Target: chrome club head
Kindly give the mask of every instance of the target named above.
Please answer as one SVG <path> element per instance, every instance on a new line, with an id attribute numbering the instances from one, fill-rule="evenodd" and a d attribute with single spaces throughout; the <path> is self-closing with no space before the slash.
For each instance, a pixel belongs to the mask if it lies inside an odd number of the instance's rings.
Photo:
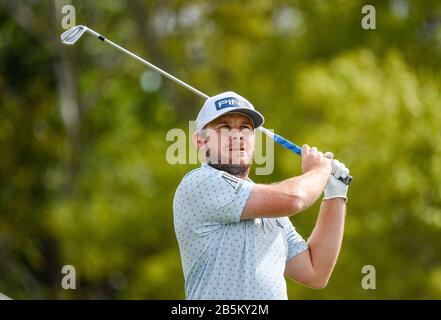
<path id="1" fill-rule="evenodd" d="M 62 42 L 63 43 L 67 45 L 72 45 L 86 32 L 88 28 L 84 26 L 80 25 L 78 25 L 69 29 L 62 33 L 60 37 Z"/>

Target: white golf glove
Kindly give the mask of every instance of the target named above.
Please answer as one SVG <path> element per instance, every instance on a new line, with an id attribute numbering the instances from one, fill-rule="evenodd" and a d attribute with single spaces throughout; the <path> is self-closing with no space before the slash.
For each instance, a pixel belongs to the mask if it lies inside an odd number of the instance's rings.
<path id="1" fill-rule="evenodd" d="M 347 199 L 348 185 L 338 180 L 339 177 L 346 178 L 349 174 L 349 169 L 342 163 L 335 159 L 331 162 L 332 167 L 332 171 L 324 190 L 324 199 L 341 198 Z"/>

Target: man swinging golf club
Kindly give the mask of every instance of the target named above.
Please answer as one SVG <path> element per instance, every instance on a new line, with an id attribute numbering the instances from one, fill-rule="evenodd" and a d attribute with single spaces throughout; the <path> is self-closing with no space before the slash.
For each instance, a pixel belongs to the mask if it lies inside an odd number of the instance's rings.
<path id="1" fill-rule="evenodd" d="M 85 32 L 108 44 L 189 90 L 206 100 L 197 118 L 197 131 L 193 137 L 194 143 L 204 155 L 205 161 L 200 168 L 188 173 L 183 179 L 176 192 L 173 205 L 175 229 L 180 247 L 187 299 L 287 299 L 286 286 L 284 275 L 305 285 L 315 288 L 325 287 L 334 267 L 342 241 L 348 186 L 352 179 L 347 168 L 329 153 L 322 154 L 317 148 L 304 145 L 301 149 L 295 144 L 263 127 L 264 118 L 246 99 L 230 91 L 210 98 L 209 96 L 85 26 L 79 24 L 61 34 L 61 41 L 67 45 L 74 45 Z M 254 184 L 248 177 L 254 151 L 254 129 L 258 129 L 279 144 L 302 156 L 302 175 L 271 185 Z M 323 190 L 324 196 L 316 225 L 307 243 L 297 232 L 287 217 L 305 210 L 317 200 Z"/>
<path id="2" fill-rule="evenodd" d="M 302 175 L 272 184 L 255 184 L 248 177 L 255 146 L 254 129 L 262 125 L 265 119 L 250 102 L 234 92 L 225 92 L 206 100 L 196 119 L 197 131 L 193 136 L 194 143 L 204 156 L 205 162 L 198 168 L 185 175 L 176 191 L 173 204 L 175 230 L 179 245 L 185 281 L 186 299 L 287 299 L 285 276 L 311 288 L 325 288 L 335 264 L 342 242 L 348 185 L 337 179 L 349 176 L 349 170 L 330 153 L 323 153 L 304 144 L 302 148 Z M 307 242 L 297 233 L 288 216 L 301 212 L 312 205 L 324 190 L 324 195 L 316 225 Z"/>

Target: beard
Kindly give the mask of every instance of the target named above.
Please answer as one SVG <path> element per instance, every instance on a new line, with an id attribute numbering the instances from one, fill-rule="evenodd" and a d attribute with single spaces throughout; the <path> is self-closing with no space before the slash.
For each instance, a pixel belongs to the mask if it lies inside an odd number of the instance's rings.
<path id="1" fill-rule="evenodd" d="M 214 162 L 209 160 L 210 158 L 210 150 L 206 150 L 206 153 L 205 153 L 208 165 L 218 170 L 224 171 L 233 175 L 237 177 L 242 178 L 246 177 L 250 169 L 252 163 L 238 164 L 226 163 L 222 163 L 221 157 L 219 155 L 218 158 L 215 164 Z"/>
<path id="2" fill-rule="evenodd" d="M 218 170 L 221 170 L 229 173 L 237 177 L 242 178 L 248 173 L 251 166 L 251 164 L 218 164 L 210 163 L 209 161 L 208 165 Z"/>

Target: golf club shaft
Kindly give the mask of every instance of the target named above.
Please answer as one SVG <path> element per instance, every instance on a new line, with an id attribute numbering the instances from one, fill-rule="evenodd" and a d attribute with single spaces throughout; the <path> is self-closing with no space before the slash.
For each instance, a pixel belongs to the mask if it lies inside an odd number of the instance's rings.
<path id="1" fill-rule="evenodd" d="M 93 29 L 88 28 L 88 30 L 92 35 L 96 36 L 101 40 L 109 44 L 120 51 L 130 56 L 152 69 L 164 76 L 186 88 L 196 94 L 205 99 L 209 99 L 209 96 L 200 91 L 188 84 L 163 70 L 151 63 L 145 60 L 126 49 L 122 47 L 101 35 L 92 30 Z M 289 150 L 301 156 L 301 148 L 294 143 L 279 135 L 276 134 L 261 126 L 257 128 L 257 129 L 271 138 L 277 143 Z M 348 176 L 345 178 L 340 177 L 339 180 L 348 185 L 352 182 L 352 176 Z"/>
<path id="2" fill-rule="evenodd" d="M 111 45 L 122 52 L 127 54 L 139 61 L 145 65 L 159 73 L 164 76 L 174 81 L 196 94 L 205 99 L 209 99 L 209 96 L 205 94 L 188 84 L 170 74 L 156 66 L 136 55 L 115 43 L 108 39 L 103 37 L 104 36 L 99 36 L 102 37 L 103 41 Z M 99 39 L 102 40 L 101 38 Z"/>

